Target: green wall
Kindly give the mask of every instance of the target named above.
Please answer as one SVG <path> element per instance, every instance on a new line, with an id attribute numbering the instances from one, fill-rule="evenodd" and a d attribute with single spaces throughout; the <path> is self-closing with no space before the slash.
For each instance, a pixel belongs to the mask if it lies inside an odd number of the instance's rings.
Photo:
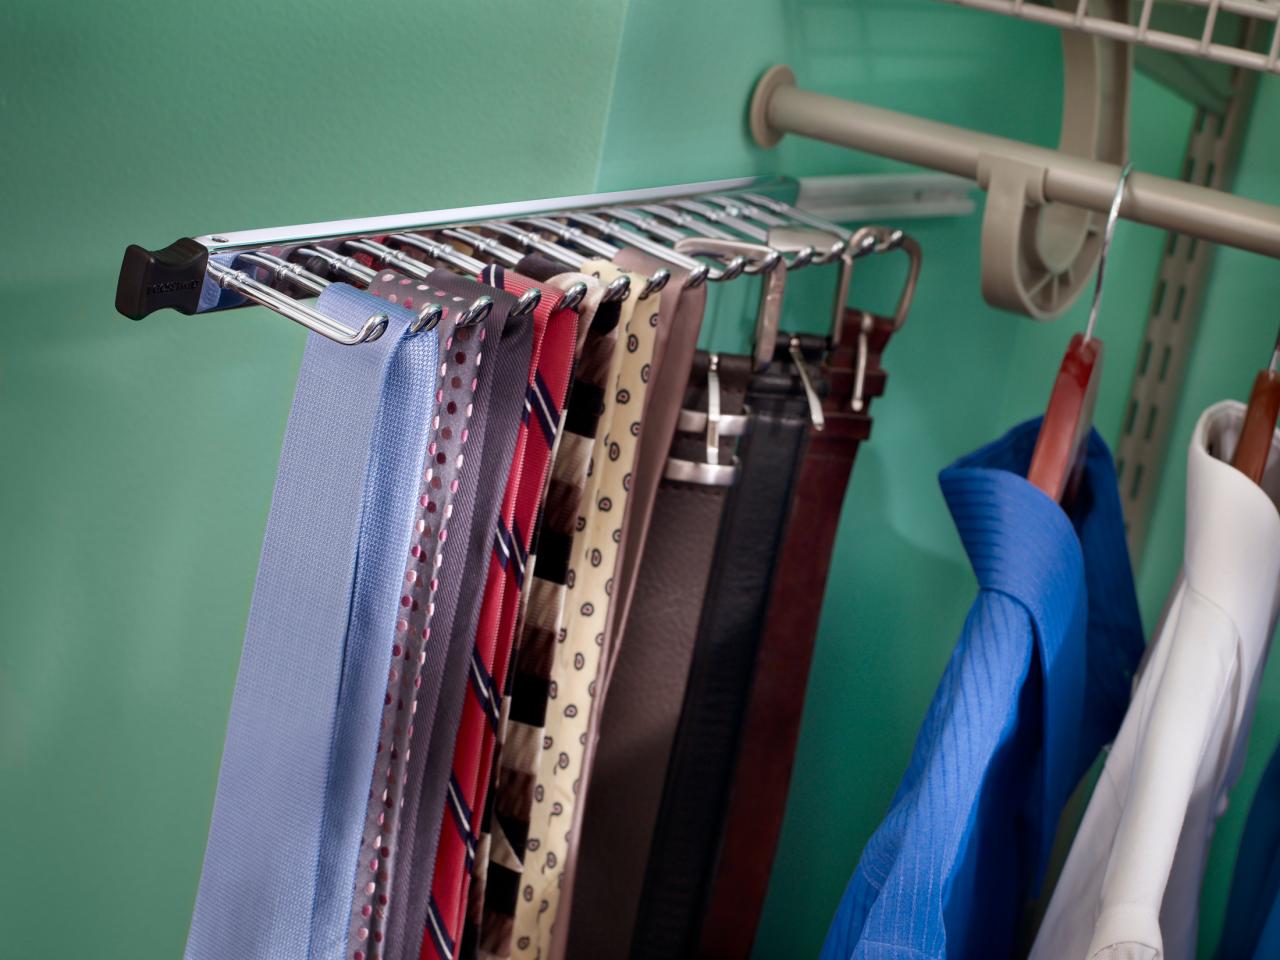
<path id="1" fill-rule="evenodd" d="M 594 183 L 624 10 L 621 2 L 318 2 L 237 0 L 90 4 L 71 0 L 17 0 L 0 6 L 0 324 L 0 538 L 0 957 L 176 959 L 182 952 L 200 868 L 240 645 L 304 330 L 256 308 L 199 319 L 164 312 L 134 324 L 114 312 L 115 275 L 127 243 L 161 246 L 182 235 L 583 192 Z M 534 65 L 539 51 L 555 51 L 550 69 Z"/>
<path id="2" fill-rule="evenodd" d="M 1059 42 L 1050 30 L 921 0 L 744 0 L 740 2 L 388 2 L 372 13 L 334 1 L 100 4 L 19 0 L 0 10 L 1 315 L 6 333 L 0 359 L 0 799 L 0 937 L 14 956 L 172 957 L 180 954 L 194 893 L 251 585 L 303 332 L 260 309 L 192 319 L 164 313 L 132 325 L 112 310 L 115 270 L 127 242 L 157 246 L 192 233 L 768 172 L 804 175 L 894 170 L 887 162 L 792 138 L 768 153 L 750 144 L 742 122 L 751 83 L 772 62 L 789 62 L 807 87 L 1048 145 L 1057 137 Z M 1059 354 L 1084 312 L 1044 325 L 992 311 L 978 297 L 979 217 L 907 223 L 926 249 L 915 314 L 885 357 L 891 380 L 844 509 L 788 817 L 756 956 L 785 958 L 814 955 L 842 886 L 891 794 L 975 586 L 935 483 L 939 468 L 1042 407 Z M 1222 396 L 1243 397 L 1273 338 L 1274 270 L 1256 256 L 1221 254 L 1139 585 L 1150 629 L 1180 560 L 1184 447 L 1199 409 Z M 1121 225 L 1100 330 L 1109 352 L 1097 424 L 1116 440 L 1162 239 L 1155 231 Z M 1204 943 L 1213 941 L 1246 802 L 1280 729 L 1280 677 L 1269 671 L 1244 782 L 1222 826 L 1207 885 Z M 1191 110 L 1140 77 L 1136 82 L 1132 153 L 1140 169 L 1176 175 Z M 1280 203 L 1279 136 L 1259 125 L 1248 145 L 1238 192 Z M 731 347 L 749 327 L 751 289 L 724 292 L 705 342 Z M 825 279 L 812 270 L 787 299 L 790 328 L 822 330 Z M 902 272 L 890 262 L 858 272 L 855 302 L 887 308 Z M 1257 116 L 1276 115 L 1280 89 L 1268 79 Z"/>

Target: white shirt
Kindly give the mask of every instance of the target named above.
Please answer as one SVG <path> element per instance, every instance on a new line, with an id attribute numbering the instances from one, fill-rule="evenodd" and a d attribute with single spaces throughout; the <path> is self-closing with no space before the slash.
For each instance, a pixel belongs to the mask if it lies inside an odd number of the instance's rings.
<path id="1" fill-rule="evenodd" d="M 1207 409 L 1196 426 L 1188 457 L 1186 530 L 1183 567 L 1138 677 L 1134 695 L 1068 857 L 1032 951 L 1031 960 L 1194 960 L 1200 884 L 1215 824 L 1226 808 L 1228 792 L 1240 775 L 1260 676 L 1276 621 L 1280 587 L 1280 432 L 1275 435 L 1261 488 L 1224 461 L 1234 450 L 1246 408 L 1229 400 Z"/>

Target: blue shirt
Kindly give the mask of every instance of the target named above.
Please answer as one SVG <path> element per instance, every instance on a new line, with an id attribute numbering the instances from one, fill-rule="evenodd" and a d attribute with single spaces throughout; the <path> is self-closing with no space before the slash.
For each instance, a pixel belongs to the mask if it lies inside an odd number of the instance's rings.
<path id="1" fill-rule="evenodd" d="M 1217 960 L 1262 960 L 1280 957 L 1280 748 L 1273 755 L 1255 793 L 1238 853 Z"/>
<path id="2" fill-rule="evenodd" d="M 1039 419 L 1028 422 L 941 472 L 940 483 L 977 578 L 979 591 L 922 726 L 907 770 L 885 818 L 868 843 L 838 907 L 823 948 L 823 960 L 1012 957 L 1015 928 L 1024 903 L 1039 884 L 1063 805 L 1072 789 L 1120 724 L 1144 640 L 1128 556 L 1114 468 L 1106 445 L 1095 432 L 1089 439 L 1084 478 L 1068 512 L 1024 479 L 1039 430 Z"/>

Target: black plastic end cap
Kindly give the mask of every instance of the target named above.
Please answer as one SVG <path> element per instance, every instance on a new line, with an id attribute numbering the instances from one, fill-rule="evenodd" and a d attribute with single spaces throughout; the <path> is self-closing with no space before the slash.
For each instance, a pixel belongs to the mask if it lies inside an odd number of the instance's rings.
<path id="1" fill-rule="evenodd" d="M 171 308 L 188 315 L 197 313 L 209 253 L 207 248 L 193 239 L 183 238 L 159 250 L 151 251 L 137 245 L 130 245 L 125 252 L 119 275 L 115 305 L 119 313 L 133 320 L 139 320 L 158 309 Z"/>

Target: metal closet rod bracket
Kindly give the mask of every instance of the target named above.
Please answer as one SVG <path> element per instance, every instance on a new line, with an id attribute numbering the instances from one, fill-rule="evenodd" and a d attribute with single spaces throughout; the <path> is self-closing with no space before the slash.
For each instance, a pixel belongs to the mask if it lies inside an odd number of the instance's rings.
<path id="1" fill-rule="evenodd" d="M 1072 300 L 1062 296 L 1053 305 L 1041 300 L 1021 309 L 1015 302 L 1023 289 L 1034 297 L 1054 288 L 1073 297 L 1089 277 L 1080 275 L 1080 256 L 1097 246 L 1098 235 L 1091 222 L 1074 252 L 1069 244 L 1055 249 L 1040 236 L 1034 257 L 1022 245 L 1015 254 L 1013 233 L 1004 229 L 1002 247 L 992 240 L 997 212 L 1013 221 L 1039 206 L 1041 213 L 1058 205 L 1105 215 L 1111 202 L 1122 164 L 1036 146 L 800 89 L 790 68 L 775 65 L 757 82 L 749 112 L 752 135 L 761 146 L 773 146 L 788 132 L 963 177 L 992 190 L 984 231 L 984 295 L 995 305 L 1046 318 L 1064 310 Z M 1119 215 L 1125 219 L 1280 259 L 1280 207 L 1189 183 L 1148 174 L 1133 173 Z M 1012 272 L 1011 262 L 1034 265 L 1036 255 L 1042 258 L 1042 275 Z M 1053 266 L 1073 262 L 1078 265 L 1064 274 L 1052 274 Z M 1037 289 L 1046 272 L 1052 277 Z"/>

